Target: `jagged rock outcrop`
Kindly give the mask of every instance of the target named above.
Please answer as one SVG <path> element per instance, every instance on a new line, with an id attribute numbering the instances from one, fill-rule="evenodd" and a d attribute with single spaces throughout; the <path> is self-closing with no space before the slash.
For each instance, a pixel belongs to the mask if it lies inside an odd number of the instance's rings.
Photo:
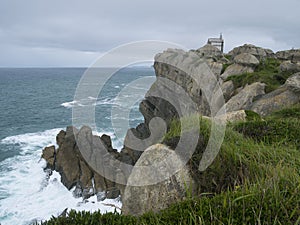
<path id="1" fill-rule="evenodd" d="M 256 58 L 260 60 L 266 58 L 266 57 L 270 58 L 274 58 L 275 56 L 274 52 L 272 50 L 268 49 L 266 49 L 249 44 L 245 44 L 245 45 L 237 47 L 230 51 L 227 55 L 231 56 L 233 58 L 238 55 L 242 53 L 247 53 L 251 54 L 256 57 Z"/>
<path id="2" fill-rule="evenodd" d="M 128 180 L 128 186 L 126 186 L 122 199 L 123 205 L 122 210 L 123 214 L 140 215 L 148 211 L 152 211 L 156 212 L 162 209 L 166 208 L 172 204 L 185 198 L 188 190 L 193 194 L 190 188 L 195 187 L 194 181 L 189 169 L 175 151 L 164 145 L 160 144 L 152 145 L 147 149 L 145 151 L 137 162 Z M 153 165 L 153 171 L 143 170 L 143 167 L 148 168 Z M 182 168 L 172 175 L 173 169 L 177 167 Z M 145 185 L 141 186 L 135 186 L 144 180 Z M 157 179 L 158 183 L 153 183 Z M 148 181 L 150 185 L 146 185 Z"/>
<path id="3" fill-rule="evenodd" d="M 117 151 L 112 148 L 110 137 L 106 135 L 100 137 L 92 135 L 92 132 L 90 128 L 85 126 L 78 130 L 74 127 L 69 126 L 65 131 L 60 131 L 56 138 L 59 148 L 57 149 L 53 146 L 44 148 L 42 157 L 47 161 L 47 167 L 60 173 L 61 177 L 61 181 L 69 190 L 75 187 L 74 194 L 75 197 L 80 197 L 87 198 L 92 195 L 102 192 L 106 197 L 115 198 L 119 195 L 119 191 L 114 181 L 108 180 L 105 176 L 101 175 L 92 168 L 90 166 L 89 162 L 84 158 L 78 148 L 93 148 L 93 143 L 92 139 L 96 139 L 102 143 L 105 148 L 102 152 L 109 152 L 115 156 L 113 157 L 118 157 Z M 104 155 L 97 161 L 101 163 L 105 159 Z"/>

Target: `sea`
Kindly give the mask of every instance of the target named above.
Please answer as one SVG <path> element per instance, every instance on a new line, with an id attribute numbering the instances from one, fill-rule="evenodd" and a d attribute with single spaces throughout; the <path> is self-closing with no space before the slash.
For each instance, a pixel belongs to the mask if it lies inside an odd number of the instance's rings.
<path id="1" fill-rule="evenodd" d="M 25 225 L 47 220 L 54 216 L 59 216 L 65 209 L 81 211 L 95 211 L 99 210 L 103 213 L 118 211 L 122 204 L 120 198 L 114 199 L 107 199 L 101 202 L 97 202 L 97 197 L 93 196 L 85 202 L 80 198 L 73 197 L 72 192 L 65 188 L 60 181 L 60 175 L 55 172 L 49 177 L 44 171 L 46 164 L 41 155 L 44 147 L 56 144 L 56 135 L 61 130 L 72 124 L 72 111 L 74 107 L 88 107 L 89 101 L 94 103 L 96 128 L 92 130 L 97 134 L 107 134 L 112 137 L 113 147 L 119 150 L 121 149 L 125 133 L 116 135 L 118 128 L 118 123 L 112 123 L 112 120 L 127 120 L 129 127 L 134 127 L 143 121 L 143 117 L 139 111 L 139 103 L 155 79 L 154 69 L 150 66 L 132 66 L 118 70 L 110 76 L 101 89 L 98 96 L 89 96 L 85 99 L 73 99 L 79 84 L 88 68 L 0 68 L 0 221 L 1 225 Z M 135 98 L 135 104 L 126 105 L 127 100 L 117 101 L 119 93 L 127 87 L 131 88 L 127 98 Z M 143 85 L 135 80 L 148 79 Z M 119 114 L 112 113 L 113 107 Z"/>

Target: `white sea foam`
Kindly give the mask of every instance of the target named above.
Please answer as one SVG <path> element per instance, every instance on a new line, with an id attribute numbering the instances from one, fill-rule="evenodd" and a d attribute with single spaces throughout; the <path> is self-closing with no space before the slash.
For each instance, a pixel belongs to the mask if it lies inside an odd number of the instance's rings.
<path id="1" fill-rule="evenodd" d="M 48 180 L 46 174 L 43 170 L 46 161 L 40 159 L 43 147 L 50 145 L 55 144 L 55 137 L 60 129 L 53 129 L 42 132 L 32 133 L 8 137 L 2 140 L 0 144 L 15 145 L 20 149 L 20 155 L 5 160 L 0 163 L 0 221 L 2 225 L 9 224 L 28 224 L 35 220 L 45 220 L 51 218 L 52 215 L 57 216 L 66 208 L 70 209 L 92 211 L 99 210 L 104 213 L 116 210 L 115 208 L 105 204 L 111 204 L 121 208 L 121 202 L 116 200 L 106 200 L 103 202 L 97 202 L 96 195 L 90 198 L 87 203 L 83 203 L 81 199 L 74 198 L 71 192 L 66 189 L 61 183 L 59 174 L 55 172 Z"/>
<path id="2" fill-rule="evenodd" d="M 78 102 L 74 100 L 74 101 L 62 103 L 61 106 L 65 107 L 66 108 L 71 108 L 75 106 Z"/>

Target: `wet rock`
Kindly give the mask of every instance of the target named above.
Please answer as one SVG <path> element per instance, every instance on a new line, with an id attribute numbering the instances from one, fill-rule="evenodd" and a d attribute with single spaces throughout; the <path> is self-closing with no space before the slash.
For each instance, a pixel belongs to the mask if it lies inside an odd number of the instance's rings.
<path id="1" fill-rule="evenodd" d="M 55 146 L 51 146 L 44 148 L 44 149 L 42 153 L 42 156 L 41 157 L 46 160 L 47 164 L 46 168 L 50 168 L 50 169 L 54 170 L 55 166 L 55 161 L 56 153 Z"/>

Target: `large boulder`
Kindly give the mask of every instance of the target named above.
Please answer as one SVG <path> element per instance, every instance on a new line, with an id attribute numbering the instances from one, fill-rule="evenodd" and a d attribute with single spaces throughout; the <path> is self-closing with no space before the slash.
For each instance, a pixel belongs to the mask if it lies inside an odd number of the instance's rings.
<path id="1" fill-rule="evenodd" d="M 240 54 L 236 56 L 235 56 L 233 61 L 238 64 L 247 66 L 251 67 L 255 67 L 254 68 L 258 65 L 259 65 L 259 61 L 254 55 L 247 53 L 242 53 Z"/>
<path id="2" fill-rule="evenodd" d="M 264 116 L 268 115 L 275 111 L 300 103 L 300 73 L 296 73 L 287 79 L 284 85 L 277 89 L 272 92 L 269 93 L 256 100 L 251 107 L 251 110 L 256 112 L 261 115 Z"/>
<path id="3" fill-rule="evenodd" d="M 250 109 L 253 103 L 254 98 L 265 94 L 265 84 L 263 83 L 257 82 L 250 85 L 248 85 L 236 95 L 231 98 L 226 104 L 226 108 L 227 112 L 237 111 L 243 109 Z"/>
<path id="4" fill-rule="evenodd" d="M 252 73 L 254 72 L 254 68 L 251 66 L 247 66 L 235 63 L 227 67 L 225 71 L 221 76 L 222 79 L 225 80 L 230 76 L 236 75 L 240 75 L 246 73 Z"/>
<path id="5" fill-rule="evenodd" d="M 251 54 L 256 57 L 256 58 L 260 60 L 269 57 L 267 58 L 275 57 L 275 55 L 272 50 L 268 49 L 266 49 L 249 44 L 245 44 L 245 45 L 237 47 L 230 51 L 230 52 L 227 54 L 233 58 L 238 55 L 242 53 L 247 53 Z"/>
<path id="6" fill-rule="evenodd" d="M 219 58 L 223 56 L 223 53 L 216 47 L 210 44 L 207 44 L 202 47 L 196 50 L 196 53 L 201 57 L 207 57 L 207 58 L 211 57 L 215 57 Z"/>
<path id="7" fill-rule="evenodd" d="M 275 111 L 291 106 L 300 102 L 300 95 L 290 90 L 285 86 L 284 86 L 280 88 L 261 97 L 261 98 L 254 102 L 250 109 L 251 110 L 261 115 L 262 116 L 266 116 L 270 114 Z"/>
<path id="8" fill-rule="evenodd" d="M 158 211 L 166 208 L 172 204 L 185 198 L 188 190 L 193 190 L 189 188 L 194 187 L 194 181 L 187 166 L 183 163 L 181 159 L 176 153 L 168 147 L 162 144 L 157 144 L 147 148 L 135 165 L 130 176 L 122 198 L 122 205 L 123 203 L 122 211 L 124 214 L 139 215 L 149 211 L 157 212 Z M 181 168 L 173 174 L 172 172 L 176 167 Z M 145 185 L 140 185 L 142 180 Z M 157 179 L 158 183 L 153 183 Z"/>
<path id="9" fill-rule="evenodd" d="M 294 92 L 299 93 L 300 91 L 300 72 L 299 72 L 295 74 L 290 77 L 286 80 L 285 84 L 289 90 L 293 91 Z"/>

